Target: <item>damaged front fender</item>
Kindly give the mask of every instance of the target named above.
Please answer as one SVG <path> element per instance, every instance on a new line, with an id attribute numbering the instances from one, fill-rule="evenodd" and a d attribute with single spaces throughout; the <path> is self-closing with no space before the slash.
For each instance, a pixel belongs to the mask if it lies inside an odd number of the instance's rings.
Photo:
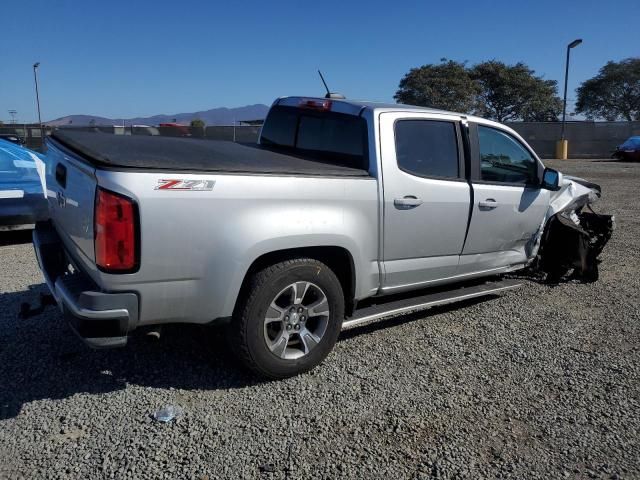
<path id="1" fill-rule="evenodd" d="M 554 283 L 566 278 L 592 282 L 598 279 L 598 270 L 599 256 L 612 234 L 615 227 L 615 216 L 596 214 L 590 206 L 601 197 L 601 189 L 598 185 L 576 177 L 565 176 L 561 188 L 553 194 L 538 244 L 539 248 L 534 263 L 534 269 L 543 274 L 548 282 Z"/>

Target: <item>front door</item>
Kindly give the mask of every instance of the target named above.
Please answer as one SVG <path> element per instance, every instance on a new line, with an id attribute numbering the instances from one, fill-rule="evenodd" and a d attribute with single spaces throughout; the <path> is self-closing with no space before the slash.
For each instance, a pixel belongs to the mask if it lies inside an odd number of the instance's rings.
<path id="1" fill-rule="evenodd" d="M 474 195 L 474 204 L 466 243 L 460 261 L 458 275 L 495 269 L 525 263 L 530 256 L 536 234 L 541 226 L 549 205 L 549 191 L 539 187 L 542 166 L 529 150 L 516 138 L 507 131 L 483 125 L 470 124 L 470 139 L 472 146 L 472 184 Z"/>
<path id="2" fill-rule="evenodd" d="M 438 283 L 455 275 L 466 232 L 470 202 L 470 189 L 465 177 L 459 118 L 452 115 L 389 112 L 380 114 L 381 150 L 384 192 L 383 196 L 384 222 L 383 243 L 384 293 L 411 289 Z"/>

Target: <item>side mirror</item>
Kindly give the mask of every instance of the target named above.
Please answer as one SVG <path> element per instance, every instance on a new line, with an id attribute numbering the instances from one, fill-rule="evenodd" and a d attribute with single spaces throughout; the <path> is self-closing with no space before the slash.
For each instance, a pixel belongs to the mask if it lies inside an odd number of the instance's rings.
<path id="1" fill-rule="evenodd" d="M 541 185 L 540 187 L 548 190 L 555 191 L 559 190 L 563 180 L 562 174 L 556 170 L 549 168 L 545 168 Z"/>

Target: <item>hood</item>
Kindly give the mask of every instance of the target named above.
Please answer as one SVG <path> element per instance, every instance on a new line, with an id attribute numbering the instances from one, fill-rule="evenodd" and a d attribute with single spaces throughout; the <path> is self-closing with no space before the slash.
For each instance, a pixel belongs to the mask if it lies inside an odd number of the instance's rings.
<path id="1" fill-rule="evenodd" d="M 558 213 L 576 209 L 595 202 L 601 197 L 601 186 L 578 177 L 565 175 L 563 179 L 560 189 L 552 193 L 546 219 Z"/>
<path id="2" fill-rule="evenodd" d="M 617 148 L 621 149 L 640 149 L 640 136 L 634 136 L 636 137 L 631 137 L 628 139 Z"/>

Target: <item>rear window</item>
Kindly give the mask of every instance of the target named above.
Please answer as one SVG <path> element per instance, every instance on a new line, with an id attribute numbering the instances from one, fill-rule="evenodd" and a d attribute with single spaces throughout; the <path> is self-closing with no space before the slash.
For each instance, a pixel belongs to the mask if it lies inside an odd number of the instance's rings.
<path id="1" fill-rule="evenodd" d="M 367 137 L 365 120 L 361 117 L 333 112 L 325 112 L 292 107 L 275 106 L 271 109 L 263 126 L 261 136 L 261 144 L 285 150 L 289 153 L 296 151 L 323 160 L 355 168 L 367 169 L 366 146 Z"/>

